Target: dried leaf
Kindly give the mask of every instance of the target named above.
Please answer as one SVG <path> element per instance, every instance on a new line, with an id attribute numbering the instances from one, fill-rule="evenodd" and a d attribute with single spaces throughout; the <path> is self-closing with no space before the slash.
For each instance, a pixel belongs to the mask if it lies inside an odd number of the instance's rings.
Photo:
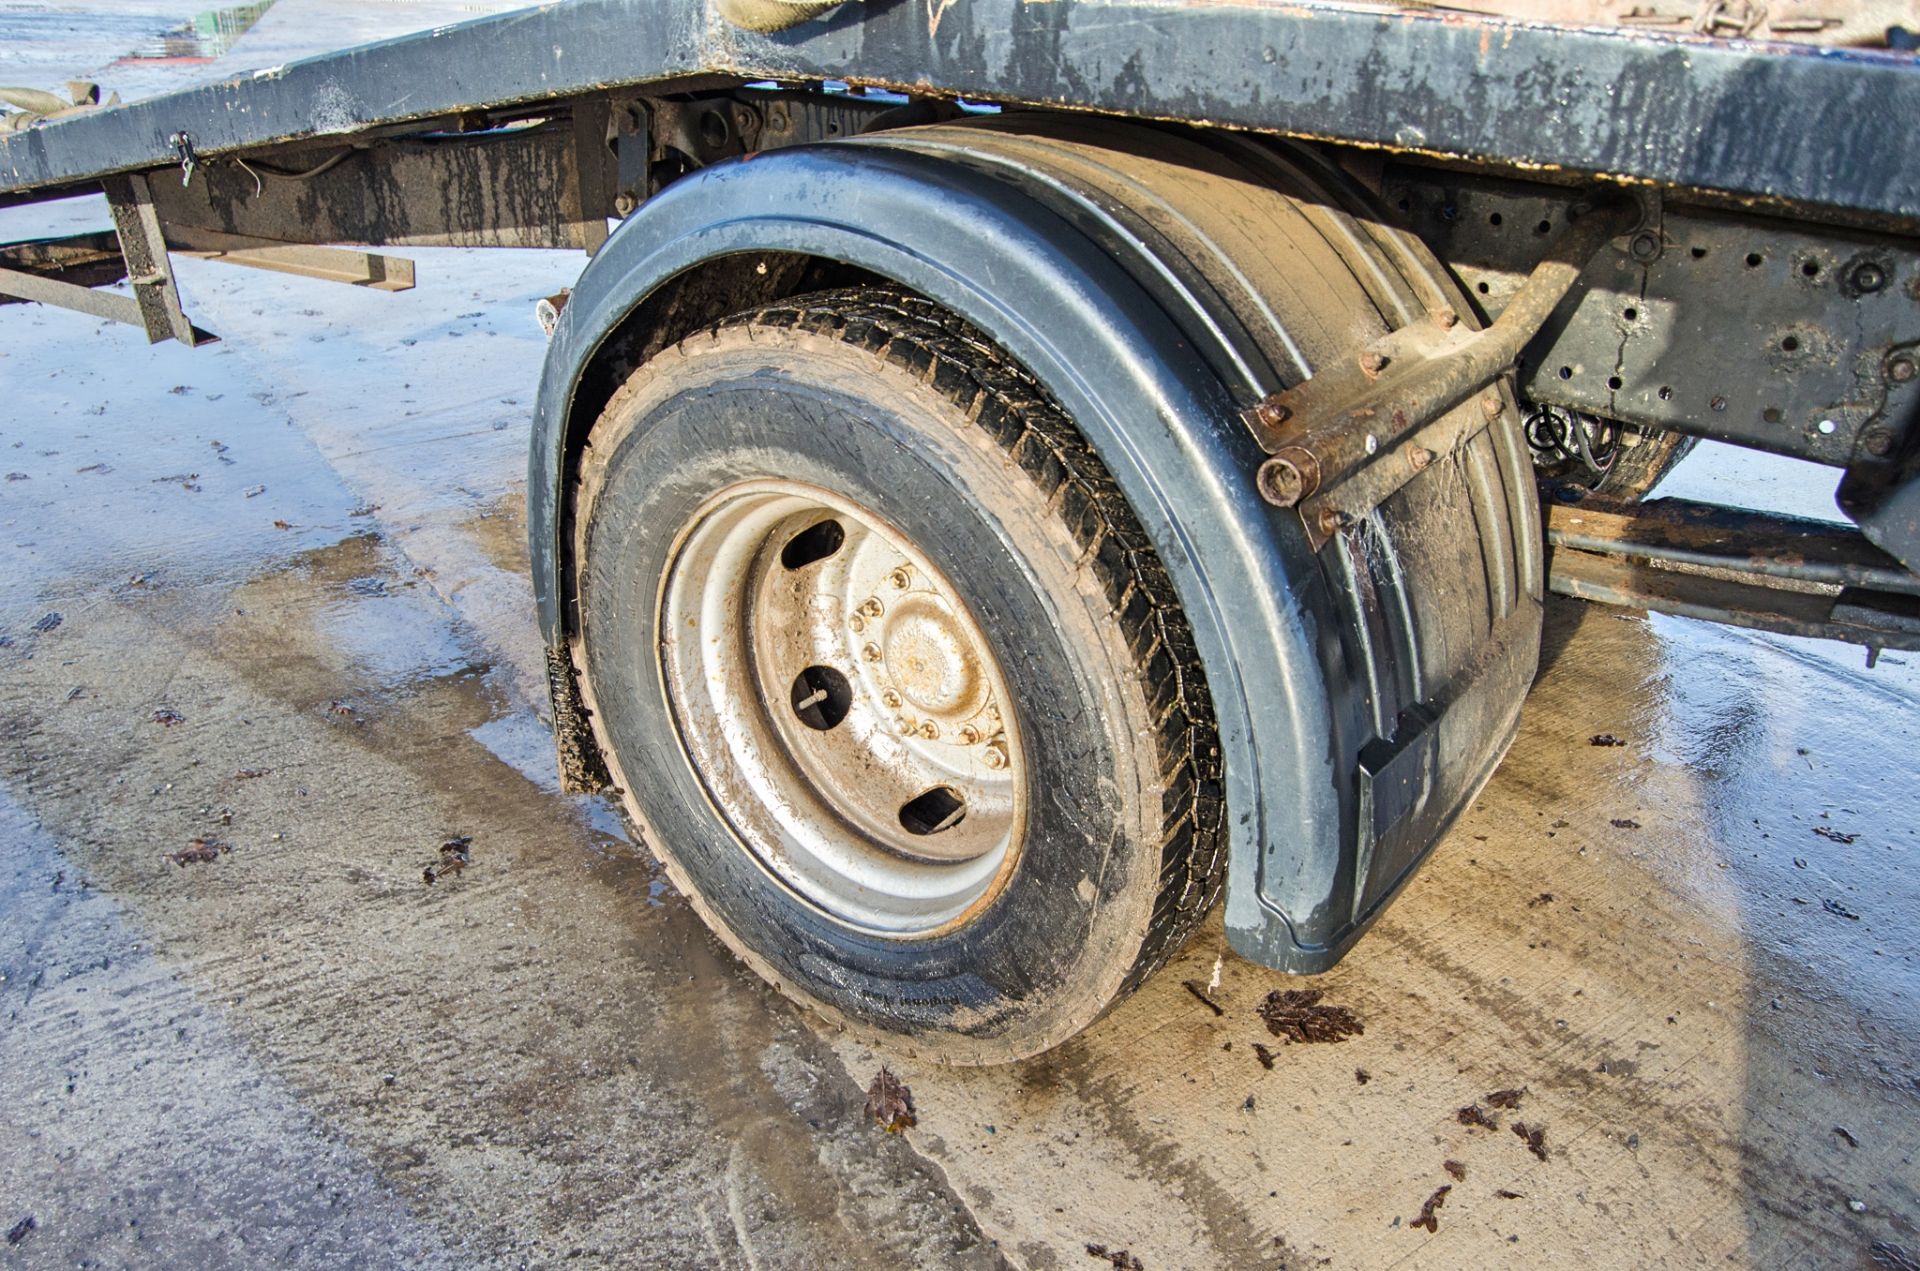
<path id="1" fill-rule="evenodd" d="M 1530 1151 L 1539 1159 L 1545 1161 L 1549 1158 L 1545 1143 L 1545 1127 L 1530 1128 L 1523 1122 L 1516 1121 L 1511 1127 L 1512 1132 L 1523 1140 Z"/>
<path id="2" fill-rule="evenodd" d="M 423 869 L 423 879 L 428 884 L 433 884 L 441 877 L 459 874 L 471 860 L 471 839 L 468 835 L 450 839 L 441 845 L 439 861 Z"/>
<path id="3" fill-rule="evenodd" d="M 255 779 L 264 777 L 274 771 L 270 768 L 243 768 L 238 770 L 235 775 L 236 779 Z"/>
<path id="4" fill-rule="evenodd" d="M 163 853 L 161 858 L 181 867 L 197 863 L 210 863 L 232 850 L 231 846 L 218 840 L 203 838 L 194 838 L 186 848 L 175 852 Z"/>
<path id="5" fill-rule="evenodd" d="M 1324 992 L 1316 990 L 1273 990 L 1267 996 L 1257 1011 L 1272 1035 L 1286 1038 L 1290 1043 L 1339 1042 L 1350 1036 L 1365 1033 L 1363 1024 L 1348 1007 L 1319 1004 Z"/>
<path id="6" fill-rule="evenodd" d="M 1467 1170 L 1464 1163 L 1454 1160 L 1445 1160 L 1442 1168 L 1457 1181 L 1465 1181 Z"/>
<path id="7" fill-rule="evenodd" d="M 1084 1246 L 1089 1257 L 1105 1260 L 1118 1271 L 1145 1271 L 1144 1263 L 1127 1249 L 1111 1251 L 1104 1245 L 1089 1243 Z"/>
<path id="8" fill-rule="evenodd" d="M 1409 1227 L 1415 1229 L 1424 1228 L 1431 1233 L 1437 1234 L 1438 1228 L 1436 1211 L 1444 1205 L 1446 1196 L 1452 1189 L 1451 1185 L 1442 1185 L 1425 1201 L 1418 1216 L 1410 1222 Z"/>
<path id="9" fill-rule="evenodd" d="M 866 1108 L 867 1114 L 889 1133 L 898 1133 L 917 1124 L 911 1090 L 883 1065 L 869 1087 Z"/>
<path id="10" fill-rule="evenodd" d="M 1477 1102 L 1458 1109 L 1456 1116 L 1460 1124 L 1470 1127 L 1479 1127 L 1491 1130 L 1499 1128 L 1497 1121 L 1489 1117 Z"/>
<path id="11" fill-rule="evenodd" d="M 1638 821 L 1628 818 L 1612 818 L 1609 823 L 1615 828 L 1636 830 L 1642 828 Z"/>
<path id="12" fill-rule="evenodd" d="M 1275 1067 L 1276 1057 L 1274 1052 L 1268 1047 L 1260 1043 L 1254 1043 L 1253 1048 L 1256 1058 L 1265 1070 L 1271 1070 Z"/>
<path id="13" fill-rule="evenodd" d="M 1851 844 L 1857 841 L 1859 833 L 1845 833 L 1827 826 L 1814 826 L 1811 832 L 1838 844 Z"/>
<path id="14" fill-rule="evenodd" d="M 1597 747 L 1625 747 L 1627 742 L 1610 733 L 1595 734 L 1589 738 L 1589 745 Z"/>
<path id="15" fill-rule="evenodd" d="M 1355 1068 L 1354 1073 L 1355 1079 L 1358 1084 L 1364 1085 L 1371 1081 L 1371 1074 L 1363 1068 Z"/>
<path id="16" fill-rule="evenodd" d="M 1492 1194 L 1497 1198 L 1508 1200 L 1519 1199 L 1524 1198 L 1524 1194 L 1505 1189 L 1496 1189 Z"/>
<path id="17" fill-rule="evenodd" d="M 1483 1096 L 1484 1102 L 1496 1108 L 1511 1110 L 1518 1108 L 1526 1092 L 1524 1088 L 1496 1090 Z"/>

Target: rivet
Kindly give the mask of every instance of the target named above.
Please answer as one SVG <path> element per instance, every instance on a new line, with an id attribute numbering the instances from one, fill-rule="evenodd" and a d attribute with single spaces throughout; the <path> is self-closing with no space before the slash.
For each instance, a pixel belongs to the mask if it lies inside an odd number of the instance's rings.
<path id="1" fill-rule="evenodd" d="M 1435 457 L 1435 452 L 1424 447 L 1416 446 L 1411 448 L 1408 455 L 1409 463 L 1415 472 L 1423 471 L 1432 463 Z"/>
<path id="2" fill-rule="evenodd" d="M 1503 411 L 1503 403 L 1499 396 L 1493 395 L 1481 399 L 1481 406 L 1483 413 L 1490 419 L 1497 419 Z"/>
<path id="3" fill-rule="evenodd" d="M 1389 363 L 1389 359 L 1382 353 L 1372 350 L 1366 350 L 1359 355 L 1358 364 L 1363 373 L 1370 378 L 1377 378 Z"/>
<path id="4" fill-rule="evenodd" d="M 1831 435 L 1837 431 L 1837 424 L 1832 419 L 1822 419 L 1816 425 L 1816 431 L 1823 435 Z"/>

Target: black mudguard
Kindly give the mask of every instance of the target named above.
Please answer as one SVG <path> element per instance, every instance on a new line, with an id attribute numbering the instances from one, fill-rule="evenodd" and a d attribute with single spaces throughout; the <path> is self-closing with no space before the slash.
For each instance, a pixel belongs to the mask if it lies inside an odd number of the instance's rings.
<path id="1" fill-rule="evenodd" d="M 707 168 L 677 182 L 622 225 L 586 270 L 553 335 L 533 429 L 528 500 L 534 586 L 562 700 L 570 625 L 567 548 L 568 464 L 596 409 L 581 393 L 642 303 L 672 281 L 717 261 L 773 251 L 842 262 L 916 290 L 985 331 L 1054 393 L 1124 489 L 1173 579 L 1205 665 L 1220 736 L 1230 853 L 1225 922 L 1234 949 L 1291 973 L 1323 971 L 1344 953 L 1487 778 L 1509 742 L 1538 657 L 1541 537 L 1528 462 L 1512 408 L 1457 456 L 1439 463 L 1315 555 L 1294 512 L 1269 507 L 1254 490 L 1261 455 L 1238 409 L 1417 316 L 1452 285 L 1423 249 L 1376 226 L 1341 178 L 1307 154 L 1100 122 L 1028 123 L 1008 120 L 882 134 Z"/>

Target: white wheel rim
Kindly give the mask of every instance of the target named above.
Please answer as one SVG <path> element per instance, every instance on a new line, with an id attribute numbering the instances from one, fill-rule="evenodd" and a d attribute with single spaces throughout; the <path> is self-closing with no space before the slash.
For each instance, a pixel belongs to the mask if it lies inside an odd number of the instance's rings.
<path id="1" fill-rule="evenodd" d="M 690 766 L 719 815 L 760 868 L 816 909 L 846 925 L 885 936 L 919 938 L 950 930 L 977 914 L 1005 884 L 1019 858 L 1025 823 L 1025 764 L 1002 674 L 987 637 L 949 582 L 904 535 L 867 510 L 822 489 L 777 480 L 732 485 L 707 502 L 680 537 L 662 582 L 660 659 L 669 710 Z"/>

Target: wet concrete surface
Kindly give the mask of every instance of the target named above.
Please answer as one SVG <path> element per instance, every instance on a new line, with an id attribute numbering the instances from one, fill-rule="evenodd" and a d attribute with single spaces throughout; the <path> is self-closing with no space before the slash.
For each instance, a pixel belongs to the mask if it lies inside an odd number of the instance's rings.
<path id="1" fill-rule="evenodd" d="M 557 792 L 522 538 L 526 420 L 542 348 L 531 305 L 578 272 L 567 254 L 419 252 L 421 289 L 393 296 L 185 261 L 188 308 L 224 342 L 195 352 L 29 305 L 0 311 L 0 1226 L 0 1266 L 226 1266 L 1097 1267 L 1086 1245 L 1129 1250 L 1147 1267 L 1872 1266 L 1875 1241 L 1920 1255 L 1920 885 L 1913 872 L 1920 767 L 1920 659 L 1890 654 L 1870 673 L 1856 651 L 1556 602 L 1542 675 L 1507 763 L 1386 918 L 1332 975 L 1296 983 L 1226 954 L 1217 921 L 1134 999 L 1057 1052 L 1011 1068 L 951 1072 L 822 1032 L 723 953 L 603 803 Z M 1676 480 L 1690 494 L 1760 490 L 1799 511 L 1828 506 L 1817 476 L 1700 451 Z M 1287 1046 L 1260 1026 L 1262 997 L 1307 983 L 1358 1014 L 1366 1032 L 1339 1044 Z M 865 1121 L 861 1091 L 884 1059 L 912 1085 L 920 1125 L 890 1137 Z M 471 837 L 469 866 L 430 885 L 421 874 L 450 837 Z M 166 861 L 198 838 L 230 848 L 202 865 Z M 1181 985 L 1218 974 L 1217 1017 Z M 1432 1233 L 1409 1225 L 1443 1185 Z M 1512 1125 L 1545 1130 L 1539 1158 Z M 1495 1129 L 1460 1122 L 1477 1100 Z"/>

